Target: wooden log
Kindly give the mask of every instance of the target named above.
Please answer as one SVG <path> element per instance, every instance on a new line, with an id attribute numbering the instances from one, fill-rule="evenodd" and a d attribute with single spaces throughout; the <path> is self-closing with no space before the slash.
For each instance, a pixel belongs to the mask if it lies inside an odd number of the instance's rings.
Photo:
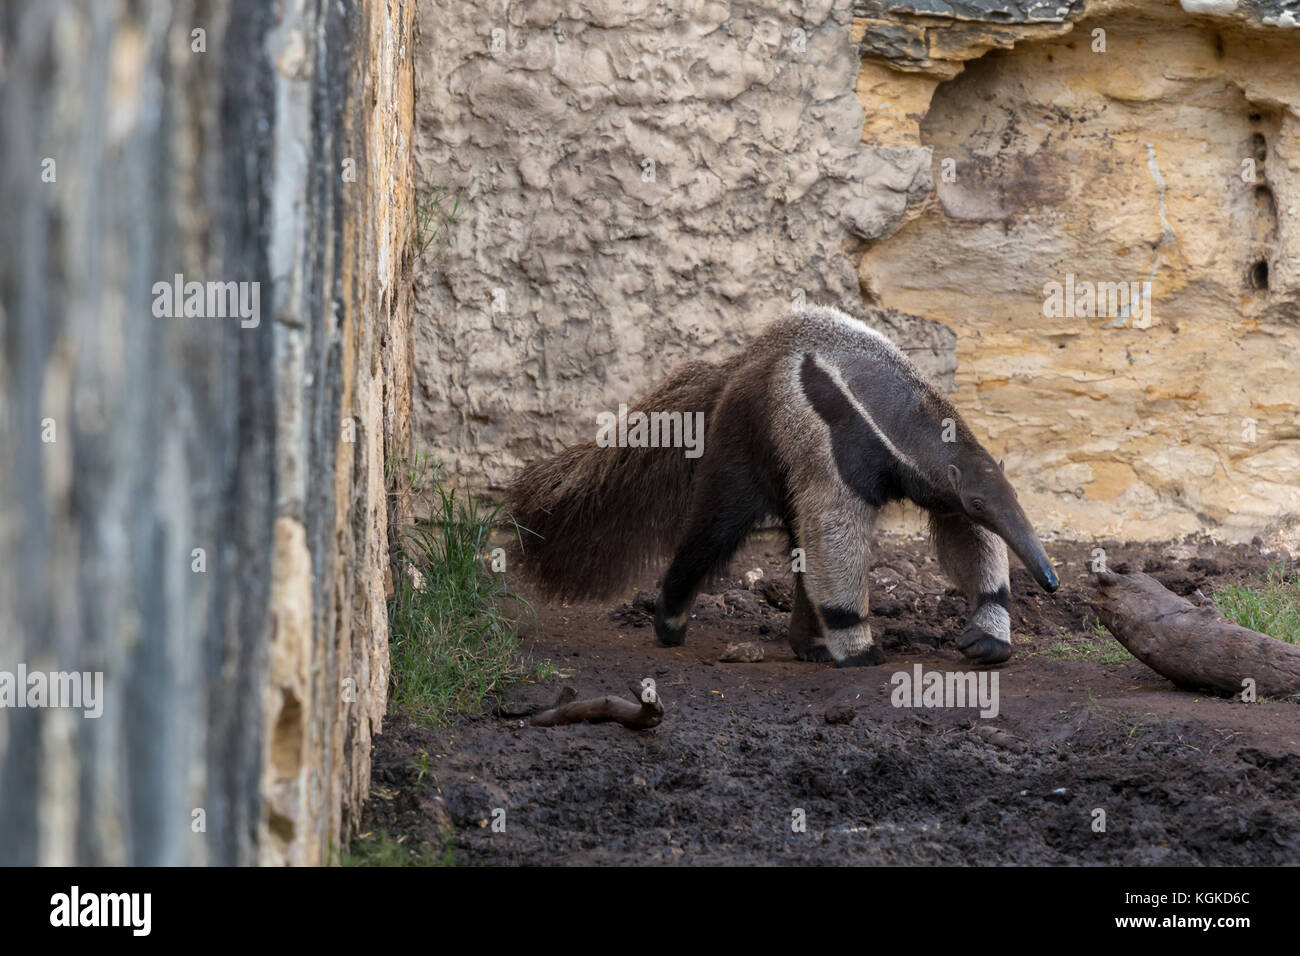
<path id="1" fill-rule="evenodd" d="M 554 726 L 583 722 L 599 723 L 613 721 L 631 729 L 640 730 L 649 729 L 661 723 L 664 715 L 663 704 L 656 691 L 632 686 L 631 691 L 638 704 L 613 695 L 576 701 L 576 690 L 565 685 L 561 690 L 553 706 L 532 716 L 528 723 L 533 726 Z"/>
<path id="2" fill-rule="evenodd" d="M 1258 696 L 1285 697 L 1300 695 L 1300 648 L 1223 619 L 1211 603 L 1197 605 L 1169 591 L 1155 579 L 1140 571 L 1123 574 L 1107 571 L 1095 574 L 1099 595 L 1096 610 L 1101 621 L 1136 658 L 1180 687 L 1241 695 L 1247 679 L 1253 679 Z"/>

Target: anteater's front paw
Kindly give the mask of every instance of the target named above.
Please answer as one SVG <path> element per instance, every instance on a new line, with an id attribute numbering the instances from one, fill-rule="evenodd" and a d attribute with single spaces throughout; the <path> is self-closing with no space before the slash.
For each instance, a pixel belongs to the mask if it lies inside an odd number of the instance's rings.
<path id="1" fill-rule="evenodd" d="M 661 619 L 656 616 L 655 623 L 655 631 L 658 643 L 664 646 L 680 646 L 685 642 L 686 628 L 675 629 L 670 627 Z"/>
<path id="2" fill-rule="evenodd" d="M 875 666 L 884 662 L 885 658 L 884 651 L 878 646 L 873 644 L 862 650 L 835 661 L 835 666 L 839 668 L 848 667 Z"/>
<path id="3" fill-rule="evenodd" d="M 833 658 L 828 648 L 823 644 L 813 644 L 792 648 L 797 658 L 801 661 L 823 663 L 831 662 Z"/>
<path id="4" fill-rule="evenodd" d="M 1010 642 L 999 638 L 977 627 L 972 626 L 965 629 L 957 642 L 957 646 L 964 656 L 976 663 L 991 665 L 1001 664 L 1012 656 L 1012 646 Z"/>
<path id="5" fill-rule="evenodd" d="M 654 624 L 656 636 L 659 643 L 664 646 L 679 646 L 684 643 L 686 632 L 686 624 L 688 617 L 688 613 L 681 614 L 681 627 L 672 627 L 665 616 L 662 605 L 657 600 L 655 609 Z"/>

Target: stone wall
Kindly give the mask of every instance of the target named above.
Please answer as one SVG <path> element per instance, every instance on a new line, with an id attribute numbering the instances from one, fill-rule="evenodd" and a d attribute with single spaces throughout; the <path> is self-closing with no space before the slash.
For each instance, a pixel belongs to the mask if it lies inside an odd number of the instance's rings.
<path id="1" fill-rule="evenodd" d="M 1300 514 L 1300 271 L 1300 29 L 1279 29 L 1287 10 L 1186 3 L 1110 3 L 1048 11 L 1057 22 L 975 23 L 918 5 L 912 15 L 859 8 L 865 58 L 860 86 L 874 141 L 931 152 L 933 191 L 889 240 L 875 245 L 858 262 L 864 291 L 876 304 L 924 314 L 957 332 L 956 402 L 1007 462 L 1035 522 L 1068 534 L 1160 538 L 1203 530 L 1234 540 L 1265 539 L 1297 549 L 1296 516 Z M 1150 302 L 1130 315 L 1111 307 L 1044 315 L 1047 283 L 1150 283 Z"/>
<path id="2" fill-rule="evenodd" d="M 483 7 L 422 0 L 418 16 L 416 157 L 422 185 L 464 190 L 464 216 L 444 243 L 429 250 L 416 281 L 416 426 L 420 442 L 474 490 L 498 489 L 518 464 L 594 434 L 596 413 L 632 399 L 653 379 L 689 357 L 719 355 L 737 348 L 794 301 L 852 307 L 860 298 L 846 243 L 886 235 L 896 214 L 929 189 L 928 159 L 907 151 L 862 145 L 863 110 L 853 90 L 860 59 L 851 38 L 848 0 L 663 3 L 640 0 L 581 0 Z M 922 320 L 903 320 L 892 330 L 937 377 L 951 376 L 951 332 Z"/>
<path id="3" fill-rule="evenodd" d="M 80 709 L 7 709 L 0 711 L 0 863 L 245 864 L 323 862 L 355 825 L 369 779 L 369 742 L 386 709 L 388 555 L 384 461 L 408 450 L 410 383 L 411 5 L 400 0 L 8 4 L 0 15 L 0 680 L 19 669 L 102 673 L 101 716 L 87 718 Z M 225 286 L 168 316 L 172 297 L 155 285 L 230 282 L 246 309 L 222 318 Z"/>
<path id="4" fill-rule="evenodd" d="M 422 265 L 416 287 L 416 439 L 473 489 L 493 493 L 519 464 L 591 435 L 597 411 L 615 408 L 680 360 L 732 352 L 797 297 L 852 309 L 864 302 L 897 310 L 887 329 L 941 383 L 1013 475 L 1039 527 L 1053 533 L 1161 538 L 1201 529 L 1232 540 L 1284 536 L 1300 514 L 1297 355 L 1294 261 L 1300 38 L 1293 1 L 1109 0 L 1098 2 L 859 0 L 851 4 L 550 2 L 486 9 L 422 1 L 418 15 L 416 155 L 421 184 L 464 189 L 465 217 Z M 1046 282 L 1152 280 L 1151 324 L 1042 315 Z M 1107 52 L 1093 52 L 1095 28 L 1106 30 Z M 1242 181 L 1243 160 L 1254 159 L 1253 182 Z"/>

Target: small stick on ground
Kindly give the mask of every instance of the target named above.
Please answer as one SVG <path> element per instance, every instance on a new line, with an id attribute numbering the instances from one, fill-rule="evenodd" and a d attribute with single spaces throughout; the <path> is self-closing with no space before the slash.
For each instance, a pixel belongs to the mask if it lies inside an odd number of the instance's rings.
<path id="1" fill-rule="evenodd" d="M 1300 648 L 1225 620 L 1210 603 L 1199 606 L 1167 590 L 1158 581 L 1141 572 L 1122 574 L 1106 571 L 1095 574 L 1099 597 L 1096 609 L 1100 620 L 1137 659 L 1179 686 L 1191 689 L 1209 689 L 1236 695 L 1242 693 L 1244 679 L 1253 679 L 1258 696 L 1281 697 L 1300 695 Z"/>
<path id="2" fill-rule="evenodd" d="M 1024 740 L 992 726 L 981 724 L 973 727 L 974 733 L 991 744 L 1018 754 L 1023 753 L 1028 749 L 1027 744 Z"/>
<path id="3" fill-rule="evenodd" d="M 630 690 L 637 703 L 612 695 L 576 701 L 577 692 L 569 685 L 562 688 L 553 707 L 531 716 L 529 725 L 546 727 L 585 722 L 598 723 L 612 721 L 634 730 L 650 729 L 661 723 L 665 712 L 658 692 L 643 690 L 633 685 Z M 649 702 L 643 698 L 647 692 L 652 698 Z"/>

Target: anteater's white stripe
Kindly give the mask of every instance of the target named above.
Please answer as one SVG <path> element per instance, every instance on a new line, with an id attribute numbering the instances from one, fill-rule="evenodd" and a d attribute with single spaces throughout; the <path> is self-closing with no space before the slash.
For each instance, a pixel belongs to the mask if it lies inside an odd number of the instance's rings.
<path id="1" fill-rule="evenodd" d="M 1000 605 L 993 603 L 987 603 L 980 606 L 970 618 L 970 623 L 991 635 L 1002 641 L 1010 643 L 1010 616 L 1008 611 Z"/>
<path id="2" fill-rule="evenodd" d="M 816 314 L 820 317 L 827 317 L 850 328 L 855 332 L 866 332 L 881 342 L 887 345 L 893 350 L 898 350 L 891 340 L 882 333 L 868 325 L 864 320 L 834 308 L 825 307 L 818 310 Z"/>
<path id="3" fill-rule="evenodd" d="M 914 461 L 900 450 L 885 434 L 848 386 L 837 369 L 824 363 L 817 354 L 812 354 L 813 361 L 824 373 L 828 375 L 838 388 L 893 456 L 901 463 L 916 471 L 921 471 Z"/>

